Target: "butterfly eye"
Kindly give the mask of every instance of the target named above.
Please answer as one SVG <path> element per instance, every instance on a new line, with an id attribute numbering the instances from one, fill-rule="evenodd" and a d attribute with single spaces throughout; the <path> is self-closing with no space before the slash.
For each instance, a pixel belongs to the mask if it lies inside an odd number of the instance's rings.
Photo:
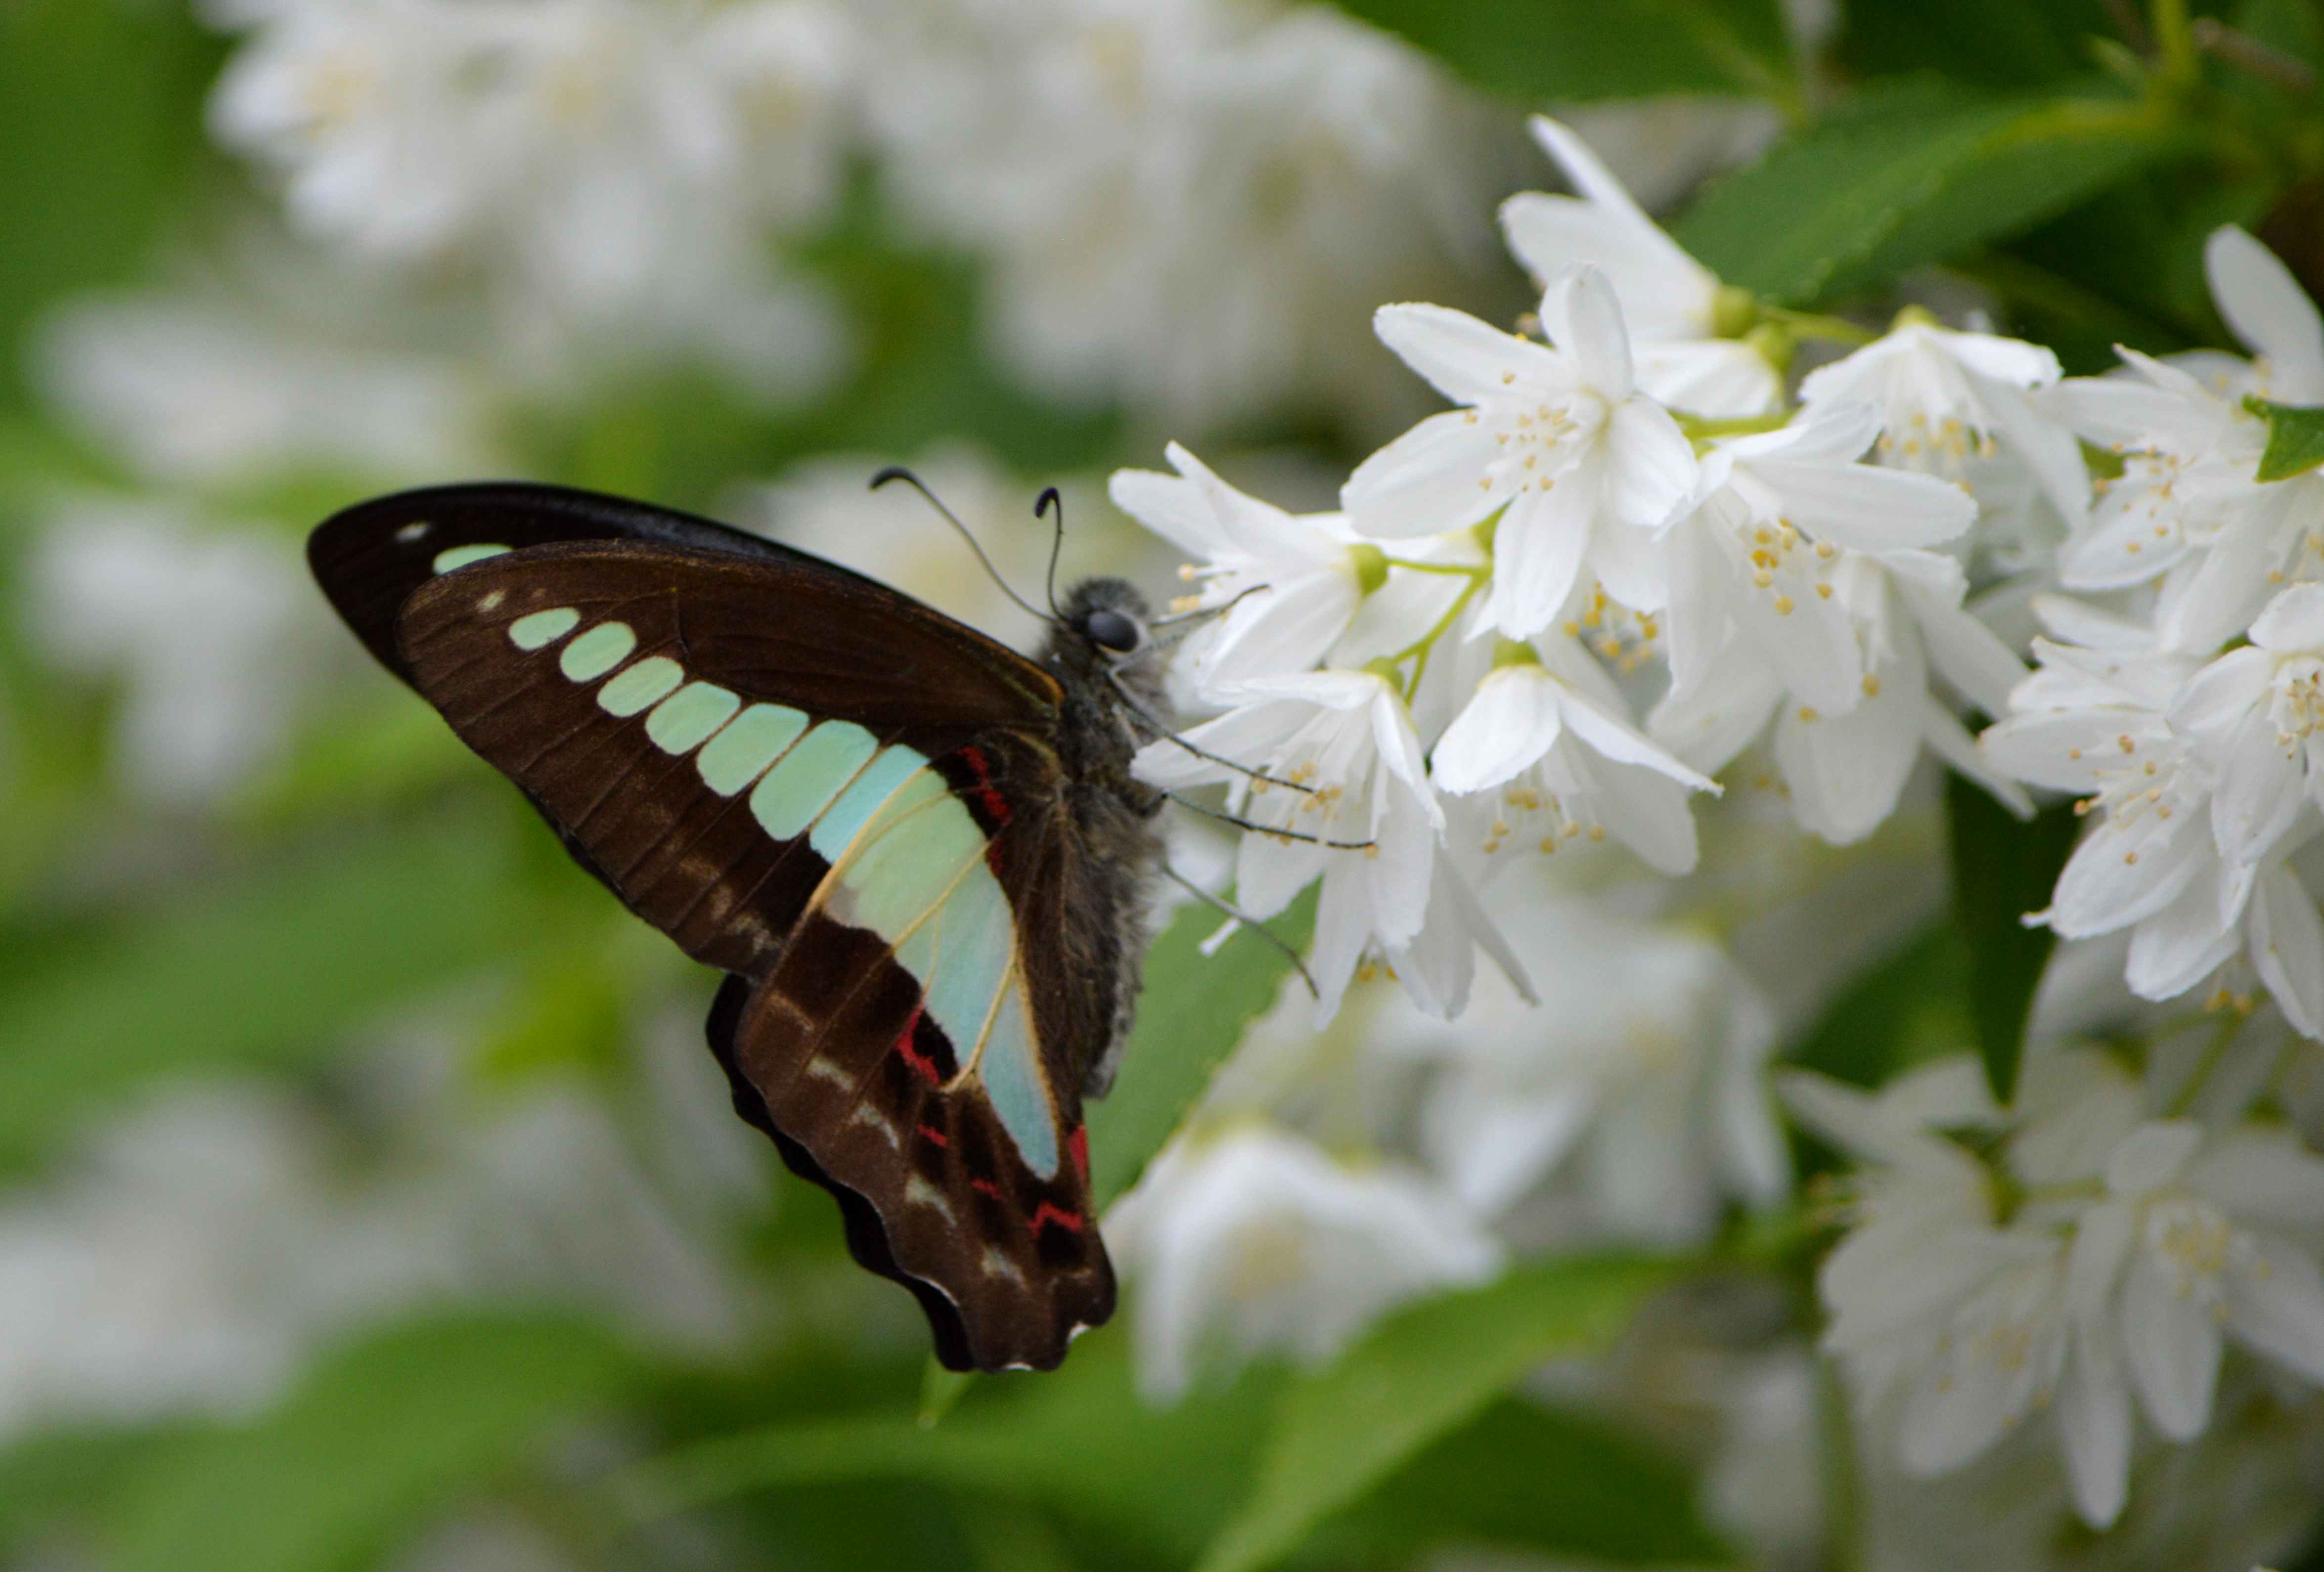
<path id="1" fill-rule="evenodd" d="M 1109 610 L 1099 610 L 1090 613 L 1084 623 L 1084 633 L 1094 643 L 1111 651 L 1125 653 L 1135 649 L 1141 643 L 1142 633 L 1136 621 L 1124 614 Z"/>

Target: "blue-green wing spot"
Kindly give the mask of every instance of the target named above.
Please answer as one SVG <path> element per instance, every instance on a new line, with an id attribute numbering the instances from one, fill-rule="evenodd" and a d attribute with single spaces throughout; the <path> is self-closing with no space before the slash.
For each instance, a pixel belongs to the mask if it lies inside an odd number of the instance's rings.
<path id="1" fill-rule="evenodd" d="M 814 727 L 762 778 L 750 798 L 751 811 L 769 835 L 779 841 L 795 840 L 818 818 L 871 758 L 878 744 L 864 728 L 846 722 L 826 722 Z"/>
<path id="2" fill-rule="evenodd" d="M 625 718 L 641 713 L 673 693 L 684 682 L 684 672 L 678 663 L 665 657 L 652 656 L 634 663 L 605 684 L 597 697 L 598 705 L 611 715 Z"/>
<path id="3" fill-rule="evenodd" d="M 981 1052 L 975 1057 L 978 1071 L 992 1107 L 1029 1168 L 1045 1180 L 1056 1177 L 1058 1163 L 1055 1117 L 1038 1062 L 1036 1044 L 1020 978 L 1012 961 L 1002 983 Z"/>
<path id="4" fill-rule="evenodd" d="M 818 822 L 811 844 L 835 866 L 825 887 L 824 909 L 835 921 L 872 930 L 890 943 L 896 961 L 925 988 L 923 1008 L 952 1042 L 963 1065 L 973 1064 L 1000 1120 L 1028 1168 L 1046 1180 L 1056 1177 L 1059 1158 L 1055 1121 L 1017 967 L 1015 924 L 1004 892 L 984 860 L 985 836 L 946 784 L 912 750 L 891 747 Z"/>
<path id="5" fill-rule="evenodd" d="M 801 711 L 779 704 L 754 703 L 742 711 L 704 747 L 696 760 L 696 769 L 706 786 L 722 796 L 733 796 L 755 781 L 796 742 L 808 726 L 808 717 Z"/>
<path id="6" fill-rule="evenodd" d="M 740 706 L 740 697 L 731 690 L 712 683 L 690 682 L 660 702 L 647 717 L 647 734 L 659 749 L 670 755 L 681 755 L 699 747 L 733 717 Z"/>
<path id="7" fill-rule="evenodd" d="M 638 645 L 635 634 L 629 625 L 617 621 L 597 623 L 574 639 L 559 656 L 559 668 L 568 679 L 576 683 L 587 682 L 609 673 L 629 657 Z"/>
<path id="8" fill-rule="evenodd" d="M 504 544 L 477 543 L 447 549 L 437 554 L 432 562 L 434 571 L 440 575 L 471 564 L 507 554 L 512 548 Z"/>
<path id="9" fill-rule="evenodd" d="M 560 640 L 576 627 L 581 618 L 578 611 L 570 607 L 559 607 L 534 612 L 517 619 L 509 626 L 508 636 L 516 648 L 529 652 L 541 649 Z"/>
<path id="10" fill-rule="evenodd" d="M 837 864 L 855 841 L 868 822 L 909 778 L 924 771 L 928 762 L 924 755 L 899 744 L 886 748 L 862 769 L 844 792 L 818 815 L 810 836 L 810 846 L 828 862 Z"/>

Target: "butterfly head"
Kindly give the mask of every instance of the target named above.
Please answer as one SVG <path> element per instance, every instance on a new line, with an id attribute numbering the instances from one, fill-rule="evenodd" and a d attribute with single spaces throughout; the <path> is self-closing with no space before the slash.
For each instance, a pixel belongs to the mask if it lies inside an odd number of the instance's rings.
<path id="1" fill-rule="evenodd" d="M 1049 664 L 1068 678 L 1084 677 L 1102 686 L 1108 676 L 1150 705 L 1160 703 L 1160 669 L 1163 649 L 1148 630 L 1148 606 L 1136 587 L 1119 578 L 1093 577 L 1075 584 L 1059 602 L 1057 625 L 1050 641 Z"/>

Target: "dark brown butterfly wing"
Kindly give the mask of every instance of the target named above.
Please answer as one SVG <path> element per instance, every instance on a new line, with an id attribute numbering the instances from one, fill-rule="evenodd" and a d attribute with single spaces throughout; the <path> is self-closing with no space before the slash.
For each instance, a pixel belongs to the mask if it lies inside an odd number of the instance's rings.
<path id="1" fill-rule="evenodd" d="M 1113 1280 L 1089 1210 L 1078 1086 L 1087 1062 L 1102 1050 L 1051 961 L 1063 915 L 1051 875 L 1080 854 L 1055 738 L 1060 695 L 1054 678 L 1007 649 L 883 587 L 796 554 L 725 551 L 627 539 L 547 543 L 454 564 L 409 593 L 396 621 L 398 666 L 470 745 L 522 787 L 595 874 L 693 956 L 733 973 L 710 1028 L 743 1113 L 771 1131 L 790 1164 L 839 1197 L 858 1260 L 911 1286 L 928 1312 L 940 1355 L 957 1367 L 1054 1366 L 1073 1333 L 1111 1313 Z M 374 512 L 371 531 L 405 527 Z"/>

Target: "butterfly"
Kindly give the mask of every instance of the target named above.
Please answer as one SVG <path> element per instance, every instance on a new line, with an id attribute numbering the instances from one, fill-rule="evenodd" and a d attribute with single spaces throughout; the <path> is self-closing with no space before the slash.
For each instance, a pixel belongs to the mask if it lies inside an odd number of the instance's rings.
<path id="1" fill-rule="evenodd" d="M 1059 603 L 1047 646 L 1031 659 L 883 584 L 761 538 L 641 502 L 543 485 L 487 483 L 410 492 L 365 501 L 328 518 L 309 537 L 309 561 L 324 593 L 375 657 L 437 709 L 461 740 L 523 790 L 581 866 L 694 959 L 724 972 L 706 1027 L 740 1115 L 770 1136 L 788 1167 L 836 1197 L 853 1258 L 913 1292 L 950 1369 L 1055 1368 L 1074 1336 L 1109 1319 L 1117 1290 L 1093 1210 L 1083 1105 L 1109 1086 L 1130 1024 L 1146 933 L 1143 888 L 1162 850 L 1153 825 L 1165 797 L 1130 775 L 1139 727 L 1164 710 L 1159 657 L 1140 595 L 1120 579 L 1084 580 Z"/>

